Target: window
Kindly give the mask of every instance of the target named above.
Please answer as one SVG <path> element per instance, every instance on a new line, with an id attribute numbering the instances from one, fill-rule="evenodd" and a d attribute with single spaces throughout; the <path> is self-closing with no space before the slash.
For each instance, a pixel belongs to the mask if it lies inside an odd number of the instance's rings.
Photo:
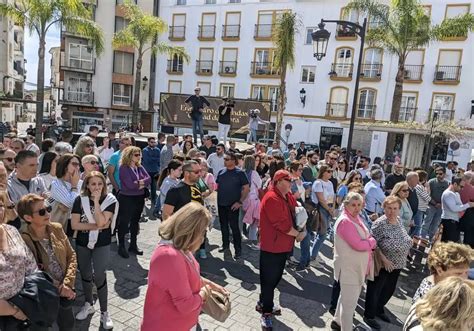
<path id="1" fill-rule="evenodd" d="M 213 62 L 213 54 L 214 50 L 211 48 L 200 48 L 199 53 L 199 60 L 197 61 L 196 72 L 197 74 L 210 75 L 212 74 Z"/>
<path id="2" fill-rule="evenodd" d="M 216 4 L 216 0 L 205 0 L 205 4 Z"/>
<path id="3" fill-rule="evenodd" d="M 241 3 L 241 0 L 229 0 L 229 3 Z"/>
<path id="4" fill-rule="evenodd" d="M 182 86 L 182 82 L 180 81 L 175 81 L 171 80 L 169 81 L 168 82 L 168 92 L 171 93 L 181 93 Z"/>
<path id="5" fill-rule="evenodd" d="M 222 55 L 222 59 L 220 67 L 220 74 L 229 75 L 235 75 L 236 73 L 237 67 L 238 49 L 236 48 L 224 48 L 223 51 Z"/>
<path id="6" fill-rule="evenodd" d="M 272 35 L 273 30 L 273 26 L 278 17 L 284 12 L 282 11 L 259 11 L 258 15 L 258 19 L 257 23 L 255 27 L 255 31 L 254 38 L 257 39 L 270 39 Z"/>
<path id="7" fill-rule="evenodd" d="M 233 98 L 234 96 L 235 85 L 233 84 L 228 84 L 225 83 L 221 84 L 220 92 L 220 96 L 222 97 Z"/>
<path id="8" fill-rule="evenodd" d="M 357 117 L 362 118 L 369 119 L 373 119 L 375 114 L 376 96 L 376 91 L 372 89 L 361 89 L 359 93 L 359 101 L 358 108 Z"/>
<path id="9" fill-rule="evenodd" d="M 432 119 L 440 121 L 448 121 L 452 120 L 454 113 L 454 100 L 455 96 L 454 94 L 440 93 L 434 93 L 432 98 L 431 117 Z"/>
<path id="10" fill-rule="evenodd" d="M 126 19 L 122 17 L 116 16 L 115 19 L 115 32 L 118 32 L 125 28 L 129 23 L 130 22 Z"/>
<path id="11" fill-rule="evenodd" d="M 71 43 L 69 45 L 69 67 L 79 68 L 84 69 L 92 69 L 93 64 L 92 53 L 92 47 L 87 45 Z"/>
<path id="12" fill-rule="evenodd" d="M 240 36 L 240 29 L 241 13 L 239 12 L 226 12 L 225 24 L 223 28 L 223 31 L 222 38 L 232 39 L 239 38 Z"/>
<path id="13" fill-rule="evenodd" d="M 66 80 L 65 95 L 65 99 L 70 102 L 87 103 L 92 103 L 92 90 L 91 92 L 92 85 L 91 81 L 87 80 L 87 75 L 83 74 L 83 75 L 74 74 L 76 75 L 74 77 L 70 77 Z"/>
<path id="14" fill-rule="evenodd" d="M 304 83 L 314 83 L 315 79 L 315 73 L 316 67 L 314 66 L 302 66 L 301 77 L 301 82 Z"/>
<path id="15" fill-rule="evenodd" d="M 364 53 L 364 63 L 362 69 L 362 73 L 364 78 L 380 78 L 382 69 L 382 49 L 378 48 L 367 48 Z"/>
<path id="16" fill-rule="evenodd" d="M 404 90 L 402 97 L 401 105 L 400 108 L 399 121 L 413 121 L 415 120 L 415 116 L 417 101 L 418 94 L 415 92 L 405 92 Z"/>
<path id="17" fill-rule="evenodd" d="M 318 29 L 314 27 L 309 27 L 307 28 L 306 29 L 306 37 L 305 44 L 310 45 L 311 45 L 313 41 L 312 38 L 311 34 Z"/>
<path id="18" fill-rule="evenodd" d="M 185 38 L 186 22 L 186 14 L 173 14 L 172 20 L 172 24 L 169 28 L 169 39 L 174 40 L 184 40 Z"/>
<path id="19" fill-rule="evenodd" d="M 205 39 L 213 39 L 215 38 L 216 18 L 216 13 L 203 13 L 201 19 L 201 24 L 199 27 L 199 31 L 198 38 Z"/>
<path id="20" fill-rule="evenodd" d="M 446 19 L 451 18 L 453 18 L 467 14 L 470 10 L 470 4 L 448 4 L 446 7 L 445 17 Z"/>
<path id="21" fill-rule="evenodd" d="M 251 70 L 251 75 L 261 76 L 261 75 L 265 76 L 272 75 L 278 75 L 277 68 L 273 67 L 273 62 L 275 54 L 274 53 L 274 49 L 269 48 L 265 49 L 255 49 L 254 59 Z"/>
<path id="22" fill-rule="evenodd" d="M 199 82 L 198 81 L 197 86 L 201 88 L 201 95 L 206 96 L 210 96 L 211 94 L 211 83 L 209 82 Z"/>
<path id="23" fill-rule="evenodd" d="M 130 85 L 116 84 L 114 82 L 113 87 L 113 105 L 120 106 L 129 106 L 131 105 L 132 93 L 132 86 Z"/>
<path id="24" fill-rule="evenodd" d="M 359 11 L 355 9 L 351 9 L 350 11 L 346 12 L 345 8 L 341 8 L 341 12 L 340 16 L 341 20 L 346 21 L 354 22 L 355 23 L 359 23 Z M 356 34 L 348 28 L 338 24 L 337 29 L 336 38 L 338 38 L 352 40 L 357 38 Z"/>
<path id="25" fill-rule="evenodd" d="M 124 2 L 124 0 L 116 0 L 116 4 L 119 5 L 123 4 Z M 136 5 L 137 4 L 137 0 L 132 0 L 132 3 L 133 1 Z"/>
<path id="26" fill-rule="evenodd" d="M 258 85 L 252 85 L 251 90 L 251 99 L 260 100 L 269 100 L 277 102 L 279 94 L 279 88 L 278 86 Z"/>
<path id="27" fill-rule="evenodd" d="M 448 49 L 441 49 L 439 52 L 438 61 L 435 72 L 434 82 L 440 82 L 455 83 L 460 81 L 461 68 L 462 50 Z"/>
<path id="28" fill-rule="evenodd" d="M 352 75 L 353 63 L 353 49 L 351 48 L 340 48 L 336 50 L 336 55 L 335 64 L 333 70 L 336 76 L 341 77 L 349 77 Z"/>
<path id="29" fill-rule="evenodd" d="M 348 95 L 349 91 L 348 88 L 339 86 L 340 87 L 335 87 L 331 89 L 330 94 L 330 99 L 327 105 L 327 116 L 334 117 L 345 117 L 347 112 L 348 102 Z"/>
<path id="30" fill-rule="evenodd" d="M 186 0 L 177 0 L 176 4 L 179 5 L 186 5 Z"/>
<path id="31" fill-rule="evenodd" d="M 417 82 L 421 82 L 422 78 L 425 50 L 421 49 L 419 50 L 412 50 L 409 52 L 405 61 L 405 65 L 404 80 L 408 82 L 413 81 Z"/>
<path id="32" fill-rule="evenodd" d="M 114 73 L 124 74 L 131 75 L 133 74 L 134 60 L 134 55 L 135 54 L 118 51 L 114 51 L 114 66 L 113 64 Z"/>
<path id="33" fill-rule="evenodd" d="M 168 60 L 168 66 L 167 71 L 170 73 L 182 73 L 183 71 L 183 61 L 184 61 L 182 56 L 175 54 L 174 54 L 172 58 L 173 59 Z"/>

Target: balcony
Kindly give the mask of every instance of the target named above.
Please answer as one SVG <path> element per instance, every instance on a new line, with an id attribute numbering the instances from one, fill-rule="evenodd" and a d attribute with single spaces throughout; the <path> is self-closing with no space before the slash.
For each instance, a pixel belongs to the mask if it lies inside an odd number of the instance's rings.
<path id="1" fill-rule="evenodd" d="M 361 67 L 361 71 L 360 76 L 361 80 L 370 81 L 379 81 L 381 80 L 382 68 L 382 64 L 362 64 Z"/>
<path id="2" fill-rule="evenodd" d="M 60 70 L 87 73 L 95 74 L 95 58 L 89 59 L 71 58 L 67 58 L 65 52 L 61 52 L 60 59 Z"/>
<path id="3" fill-rule="evenodd" d="M 331 117 L 346 117 L 348 105 L 347 103 L 327 103 L 326 110 L 326 116 Z"/>
<path id="4" fill-rule="evenodd" d="M 13 63 L 13 67 L 17 74 L 17 75 L 22 76 L 25 74 L 25 71 L 23 67 L 22 66 L 22 61 L 14 61 Z"/>
<path id="5" fill-rule="evenodd" d="M 355 40 L 358 38 L 357 37 L 356 33 L 352 31 L 348 28 L 338 24 L 336 34 L 335 36 L 336 40 Z"/>
<path id="6" fill-rule="evenodd" d="M 255 24 L 255 28 L 254 37 L 255 40 L 271 40 L 274 24 Z"/>
<path id="7" fill-rule="evenodd" d="M 433 83 L 438 84 L 446 84 L 455 85 L 459 84 L 460 80 L 461 70 L 461 66 L 443 66 L 437 65 L 435 70 Z"/>
<path id="8" fill-rule="evenodd" d="M 184 41 L 185 39 L 186 26 L 169 26 L 169 37 L 168 35 L 169 40 L 174 41 Z"/>
<path id="9" fill-rule="evenodd" d="M 213 74 L 213 61 L 203 60 L 197 60 L 196 63 L 196 74 L 199 75 L 209 76 Z"/>
<path id="10" fill-rule="evenodd" d="M 453 110 L 443 109 L 430 109 L 430 120 L 435 121 L 449 121 L 453 120 L 455 111 L 453 108 Z"/>
<path id="11" fill-rule="evenodd" d="M 198 40 L 205 41 L 211 41 L 215 40 L 216 25 L 199 25 L 198 28 Z"/>
<path id="12" fill-rule="evenodd" d="M 415 120 L 415 116 L 417 108 L 415 107 L 400 107 L 399 117 L 399 121 L 404 122 L 411 122 Z"/>
<path id="13" fill-rule="evenodd" d="M 271 62 L 251 62 L 251 69 L 250 76 L 254 77 L 265 78 L 278 78 L 279 76 L 279 72 L 277 68 L 273 67 L 273 63 Z"/>
<path id="14" fill-rule="evenodd" d="M 376 105 L 370 104 L 367 104 L 363 105 L 357 105 L 357 114 L 356 114 L 358 119 L 362 119 L 373 120 L 375 117 Z"/>
<path id="15" fill-rule="evenodd" d="M 404 68 L 404 82 L 411 83 L 420 83 L 422 82 L 422 78 L 424 65 L 405 65 Z"/>
<path id="16" fill-rule="evenodd" d="M 219 68 L 219 75 L 224 76 L 236 76 L 237 66 L 237 61 L 220 61 Z"/>
<path id="17" fill-rule="evenodd" d="M 222 28 L 222 40 L 227 41 L 238 41 L 240 38 L 240 25 L 223 25 Z"/>
<path id="18" fill-rule="evenodd" d="M 353 66 L 355 66 L 351 63 L 333 63 L 331 66 L 331 70 L 329 74 L 331 80 L 345 81 L 349 81 L 352 79 L 353 71 Z"/>
<path id="19" fill-rule="evenodd" d="M 94 92 L 78 90 L 74 90 L 70 89 L 72 90 L 64 90 L 63 95 L 62 103 L 69 104 L 93 105 L 94 103 Z"/>
<path id="20" fill-rule="evenodd" d="M 170 74 L 183 74 L 183 63 L 179 61 L 169 60 L 167 62 L 167 73 Z"/>

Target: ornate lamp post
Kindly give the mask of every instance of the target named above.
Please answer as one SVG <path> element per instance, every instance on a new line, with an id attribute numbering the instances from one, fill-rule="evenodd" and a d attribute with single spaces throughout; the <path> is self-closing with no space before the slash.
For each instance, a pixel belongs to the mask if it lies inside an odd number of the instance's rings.
<path id="1" fill-rule="evenodd" d="M 357 101 L 361 69 L 365 38 L 367 23 L 367 18 L 364 18 L 363 24 L 362 26 L 354 22 L 339 20 L 326 20 L 322 19 L 318 25 L 319 29 L 315 31 L 311 34 L 313 42 L 313 54 L 319 62 L 326 54 L 330 33 L 325 28 L 325 23 L 335 23 L 348 29 L 359 36 L 361 43 L 356 73 L 355 86 L 352 105 L 352 109 L 350 121 L 349 132 L 347 147 L 347 152 L 346 156 L 349 164 L 350 164 L 353 134 L 357 108 Z"/>

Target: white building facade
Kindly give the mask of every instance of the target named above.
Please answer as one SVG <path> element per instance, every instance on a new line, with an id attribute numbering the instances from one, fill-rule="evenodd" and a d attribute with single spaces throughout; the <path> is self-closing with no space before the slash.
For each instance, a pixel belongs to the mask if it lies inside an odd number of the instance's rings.
<path id="1" fill-rule="evenodd" d="M 192 60 L 188 64 L 177 58 L 158 57 L 156 93 L 157 100 L 160 92 L 193 93 L 194 86 L 200 86 L 203 95 L 276 100 L 278 93 L 279 75 L 272 65 L 273 44 L 271 40 L 272 27 L 279 13 L 289 10 L 298 13 L 302 24 L 296 40 L 296 65 L 287 75 L 287 101 L 283 126 L 290 123 L 293 128 L 287 141 L 294 143 L 300 141 L 318 144 L 324 149 L 335 143 L 344 147 L 347 143 L 360 39 L 334 24 L 327 24 L 326 28 L 331 34 L 326 57 L 319 62 L 314 58 L 310 34 L 322 19 L 344 19 L 362 23 L 363 18 L 356 11 L 343 18 L 342 9 L 350 1 L 344 0 L 285 1 L 179 0 L 160 1 L 160 16 L 169 23 L 169 33 L 161 39 L 177 46 L 184 46 Z M 474 40 L 472 32 L 469 36 L 436 42 L 423 49 L 411 51 L 407 60 L 401 112 L 401 121 L 429 122 L 433 115 L 440 119 L 454 119 L 474 128 L 474 120 L 470 120 L 471 102 L 474 98 Z M 397 59 L 385 50 L 371 47 L 365 43 L 362 72 L 358 93 L 357 116 L 352 147 L 372 157 L 385 155 L 387 135 L 377 124 L 389 120 L 397 70 Z M 471 5 L 462 0 L 427 0 L 422 1 L 434 24 L 440 24 L 443 19 L 472 11 Z M 461 149 L 448 156 L 448 141 L 436 142 L 434 153 L 438 153 L 441 159 L 456 160 L 463 166 L 470 160 L 474 139 L 460 140 Z M 402 160 L 410 163 L 406 149 L 412 136 L 402 131 L 396 139 L 401 148 L 403 142 Z M 299 99 L 302 88 L 306 94 L 305 104 Z"/>

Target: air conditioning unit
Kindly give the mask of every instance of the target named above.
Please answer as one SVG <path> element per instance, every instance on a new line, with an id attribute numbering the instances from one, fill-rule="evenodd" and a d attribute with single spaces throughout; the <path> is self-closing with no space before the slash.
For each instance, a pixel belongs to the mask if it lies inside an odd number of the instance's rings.
<path id="1" fill-rule="evenodd" d="M 444 79 L 445 72 L 443 71 L 437 71 L 435 75 L 435 79 L 439 81 L 445 80 Z"/>
<path id="2" fill-rule="evenodd" d="M 224 70 L 226 74 L 227 73 L 233 73 L 234 71 L 234 69 L 232 67 L 226 66 Z"/>
<path id="3" fill-rule="evenodd" d="M 201 72 L 207 73 L 211 73 L 211 69 L 208 68 L 204 69 L 205 68 L 201 69 Z"/>

